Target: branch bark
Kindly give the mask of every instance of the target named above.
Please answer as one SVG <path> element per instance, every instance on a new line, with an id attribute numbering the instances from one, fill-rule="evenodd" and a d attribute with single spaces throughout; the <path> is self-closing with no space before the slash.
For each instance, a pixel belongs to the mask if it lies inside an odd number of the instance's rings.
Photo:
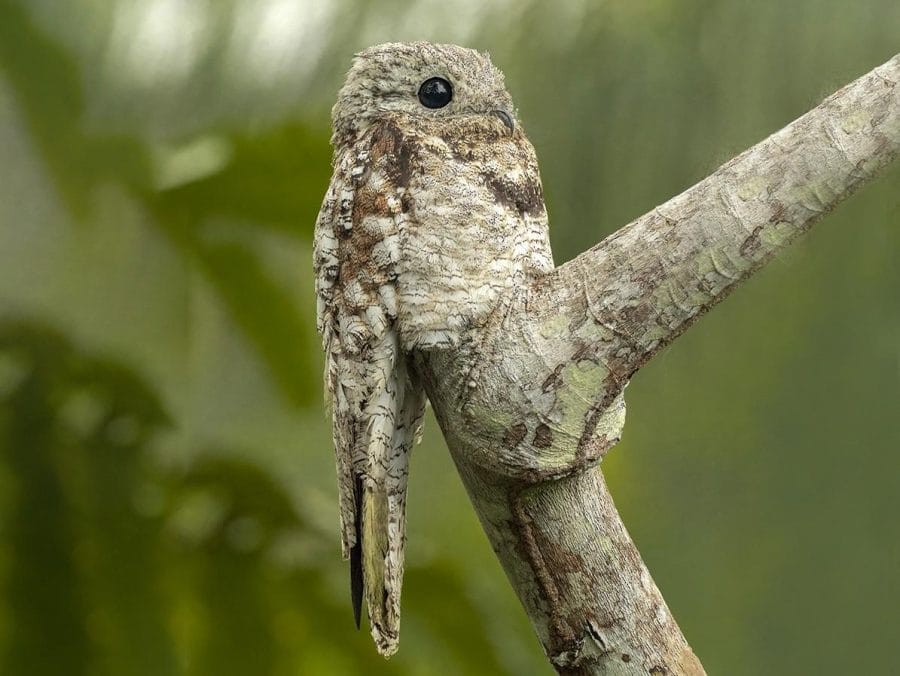
<path id="1" fill-rule="evenodd" d="M 625 416 L 623 392 L 631 376 L 656 353 L 773 256 L 891 162 L 900 151 L 900 61 L 900 54 L 826 99 L 821 105 L 729 162 L 701 182 L 623 228 L 588 251 L 508 298 L 494 323 L 472 331 L 466 350 L 416 355 L 417 365 L 455 462 L 483 526 L 558 673 L 568 674 L 701 674 L 705 671 L 685 640 L 616 511 L 597 463 L 619 439 Z"/>

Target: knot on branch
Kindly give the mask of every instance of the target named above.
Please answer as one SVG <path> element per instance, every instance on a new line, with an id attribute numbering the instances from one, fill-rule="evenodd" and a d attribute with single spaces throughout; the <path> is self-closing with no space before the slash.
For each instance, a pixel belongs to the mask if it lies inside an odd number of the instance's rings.
<path id="1" fill-rule="evenodd" d="M 557 300 L 531 294 L 531 290 L 517 292 L 494 324 L 478 329 L 479 335 L 471 340 L 478 349 L 453 355 L 433 355 L 428 368 L 441 372 L 443 385 L 435 395 L 442 397 L 452 388 L 456 394 L 450 409 L 433 400 L 435 408 L 443 411 L 445 434 L 460 442 L 454 447 L 465 448 L 465 459 L 500 476 L 519 481 L 535 482 L 569 475 L 596 464 L 619 441 L 625 418 L 624 386 L 626 382 L 612 372 L 596 343 L 578 339 L 571 322 L 558 313 Z M 446 388 L 448 372 L 459 386 Z M 594 323 L 587 317 L 583 323 Z"/>

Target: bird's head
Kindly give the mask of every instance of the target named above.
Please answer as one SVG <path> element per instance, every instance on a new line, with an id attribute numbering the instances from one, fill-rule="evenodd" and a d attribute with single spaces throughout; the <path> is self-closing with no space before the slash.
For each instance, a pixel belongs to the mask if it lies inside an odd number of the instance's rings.
<path id="1" fill-rule="evenodd" d="M 374 122 L 390 114 L 429 119 L 457 118 L 461 116 L 492 115 L 511 132 L 517 125 L 511 97 L 505 89 L 503 74 L 493 65 L 487 54 L 454 45 L 414 42 L 409 43 L 387 43 L 371 47 L 357 54 L 332 111 L 335 139 L 353 138 Z"/>

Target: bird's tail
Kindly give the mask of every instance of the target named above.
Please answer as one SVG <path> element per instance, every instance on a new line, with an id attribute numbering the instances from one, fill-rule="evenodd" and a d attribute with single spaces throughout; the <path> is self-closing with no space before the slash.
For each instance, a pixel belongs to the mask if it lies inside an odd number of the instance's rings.
<path id="1" fill-rule="evenodd" d="M 373 638 L 380 653 L 386 656 L 393 654 L 398 647 L 400 620 L 400 605 L 406 534 L 406 500 L 410 453 L 419 429 L 424 411 L 425 397 L 422 388 L 411 383 L 405 369 L 397 368 L 393 400 L 395 415 L 381 417 L 374 414 L 370 419 L 369 452 L 369 467 L 361 485 L 361 564 L 362 580 Z"/>

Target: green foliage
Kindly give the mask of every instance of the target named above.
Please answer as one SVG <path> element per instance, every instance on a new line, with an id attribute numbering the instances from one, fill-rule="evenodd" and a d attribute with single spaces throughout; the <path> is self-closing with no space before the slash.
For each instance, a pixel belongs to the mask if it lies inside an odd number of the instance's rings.
<path id="1" fill-rule="evenodd" d="M 310 261 L 312 225 L 330 173 L 327 112 L 353 51 L 377 39 L 460 41 L 489 50 L 502 69 L 542 162 L 557 258 L 563 261 L 686 186 L 895 51 L 900 5 L 890 0 L 767 2 L 510 3 L 353 1 L 300 4 L 250 0 L 205 3 L 0 0 L 0 674 L 517 674 L 550 672 L 462 491 L 432 420 L 414 460 L 401 650 L 390 662 L 377 657 L 366 632 L 353 630 L 345 563 L 340 561 L 328 419 L 323 410 Z M 891 673 L 900 669 L 892 644 L 898 629 L 898 476 L 894 459 L 900 440 L 898 355 L 900 266 L 900 172 L 896 169 L 847 205 L 650 365 L 631 385 L 625 439 L 604 463 L 613 493 L 672 609 L 710 673 Z"/>

